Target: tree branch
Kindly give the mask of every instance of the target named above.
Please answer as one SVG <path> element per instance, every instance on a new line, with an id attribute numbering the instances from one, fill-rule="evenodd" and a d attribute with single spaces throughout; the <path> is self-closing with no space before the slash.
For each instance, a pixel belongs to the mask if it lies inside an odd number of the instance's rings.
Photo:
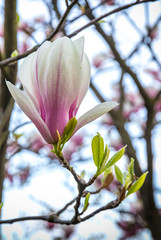
<path id="1" fill-rule="evenodd" d="M 54 31 L 39 45 L 34 46 L 33 48 L 27 51 L 26 52 L 15 57 L 6 59 L 0 62 L 0 68 L 5 66 L 11 63 L 19 60 L 27 56 L 31 53 L 35 51 L 47 40 L 51 40 L 60 29 L 60 28 L 64 21 L 66 17 L 69 12 L 69 8 L 67 8 L 67 9 L 63 16 L 62 17 L 61 22 L 59 22 L 59 23 Z M 142 1 L 138 1 L 131 4 L 128 4 L 117 8 L 103 15 L 102 15 L 98 18 L 96 18 L 91 21 L 87 24 L 86 24 L 77 30 L 67 36 L 70 38 L 76 35 L 83 30 L 96 23 L 100 21 L 100 20 L 113 14 L 129 8 L 134 6 L 137 5 L 147 2 L 153 2 L 158 0 L 144 0 Z M 72 2 L 70 6 L 69 4 L 70 10 L 78 0 L 76 2 L 76 0 Z"/>

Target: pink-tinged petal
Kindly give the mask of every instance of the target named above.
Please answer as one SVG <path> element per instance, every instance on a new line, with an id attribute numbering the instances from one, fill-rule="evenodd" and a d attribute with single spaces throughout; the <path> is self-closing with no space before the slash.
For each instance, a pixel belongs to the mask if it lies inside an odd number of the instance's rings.
<path id="1" fill-rule="evenodd" d="M 48 128 L 40 116 L 35 107 L 35 106 L 32 101 L 27 94 L 19 89 L 17 89 L 14 85 L 7 81 L 6 82 L 7 86 L 13 97 L 16 102 L 22 110 L 31 120 L 35 125 L 45 140 L 50 144 L 54 143 L 55 142 L 53 138 L 50 133 Z"/>
<path id="2" fill-rule="evenodd" d="M 107 102 L 106 102 L 99 104 L 90 110 L 80 117 L 77 121 L 77 125 L 74 132 L 76 132 L 83 126 L 89 123 L 98 118 L 104 114 L 108 112 L 118 105 L 118 103 L 111 101 Z"/>
<path id="3" fill-rule="evenodd" d="M 82 72 L 87 70 L 85 64 L 81 64 L 80 54 L 77 48 L 73 42 L 69 38 L 63 37 L 63 38 L 55 40 L 55 42 L 51 44 L 50 51 L 44 51 L 40 48 L 37 55 L 36 67 L 37 71 L 37 79 L 42 102 L 43 109 L 41 109 L 41 115 L 43 119 L 46 123 L 52 135 L 56 132 L 58 128 L 61 135 L 65 126 L 69 120 L 69 110 L 78 97 L 81 90 L 82 85 Z M 86 92 L 87 88 L 86 88 L 83 92 Z M 89 83 L 89 77 L 88 80 Z"/>

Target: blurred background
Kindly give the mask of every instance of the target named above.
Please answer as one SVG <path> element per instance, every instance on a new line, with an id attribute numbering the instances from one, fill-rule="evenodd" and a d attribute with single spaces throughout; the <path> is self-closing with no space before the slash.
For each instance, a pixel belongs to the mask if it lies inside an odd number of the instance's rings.
<path id="1" fill-rule="evenodd" d="M 131 156 L 135 159 L 135 173 L 138 177 L 144 172 L 149 172 L 146 180 L 141 190 L 123 201 L 118 208 L 100 213 L 89 220 L 76 226 L 63 226 L 51 223 L 39 221 L 29 221 L 5 225 L 1 225 L 1 239 L 12 240 L 26 239 L 36 240 L 61 239 L 100 240 L 128 239 L 157 240 L 161 239 L 161 179 L 160 175 L 161 161 L 160 155 L 161 127 L 161 1 L 149 1 L 129 7 L 125 7 L 136 1 L 108 0 L 79 0 L 72 8 L 58 32 L 52 37 L 51 41 L 63 36 L 69 36 L 72 40 L 85 36 L 85 51 L 90 60 L 91 68 L 91 82 L 89 90 L 80 107 L 77 118 L 97 104 L 104 101 L 113 100 L 119 103 L 118 107 L 102 117 L 78 131 L 65 146 L 63 152 L 65 157 L 74 168 L 79 175 L 85 174 L 85 181 L 93 176 L 96 170 L 92 160 L 91 141 L 98 131 L 111 149 L 111 155 L 127 144 L 125 155 L 118 163 L 119 168 L 124 172 Z M 23 57 L 17 62 L 13 62 L 1 68 L 0 97 L 0 187 L 2 207 L 1 212 L 1 219 L 10 219 L 25 216 L 47 215 L 62 208 L 77 195 L 77 188 L 72 176 L 60 164 L 51 151 L 51 146 L 44 141 L 32 123 L 13 101 L 5 85 L 5 78 L 20 87 L 20 83 L 16 78 L 16 74 Z M 14 50 L 20 55 L 35 46 L 43 42 L 57 26 L 60 20 L 71 1 L 59 0 L 4 0 L 0 0 L 0 61 L 11 57 Z M 117 197 L 119 183 L 115 177 L 110 185 L 91 197 L 88 212 L 89 213 Z M 70 218 L 73 213 L 73 206 L 71 206 L 62 214 L 62 218 Z M 91 191 L 96 191 L 101 185 L 101 175 L 91 187 Z M 107 13 L 110 13 L 106 18 L 100 18 L 94 25 L 91 21 Z M 118 12 L 111 14 L 117 8 Z M 89 22 L 89 26 L 82 29 Z"/>

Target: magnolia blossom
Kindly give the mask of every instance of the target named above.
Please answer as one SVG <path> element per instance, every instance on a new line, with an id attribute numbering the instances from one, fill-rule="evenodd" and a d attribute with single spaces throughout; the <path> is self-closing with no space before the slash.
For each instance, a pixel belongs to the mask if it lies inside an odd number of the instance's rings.
<path id="1" fill-rule="evenodd" d="M 18 77 L 23 86 L 24 91 L 22 91 L 9 82 L 6 83 L 13 97 L 22 110 L 31 120 L 35 125 L 47 143 L 52 144 L 58 141 L 57 130 L 58 130 L 61 136 L 68 121 L 76 115 L 79 107 L 88 89 L 90 81 L 90 66 L 89 61 L 84 51 L 84 38 L 82 37 L 75 41 L 73 41 L 66 37 L 58 38 L 53 42 L 48 41 L 44 42 L 40 48 L 35 52 L 31 54 L 25 59 L 20 68 Z M 77 120 L 77 125 L 75 129 L 75 132 L 83 126 L 99 117 L 115 107 L 118 104 L 114 102 L 106 102 L 98 105 L 86 113 Z"/>

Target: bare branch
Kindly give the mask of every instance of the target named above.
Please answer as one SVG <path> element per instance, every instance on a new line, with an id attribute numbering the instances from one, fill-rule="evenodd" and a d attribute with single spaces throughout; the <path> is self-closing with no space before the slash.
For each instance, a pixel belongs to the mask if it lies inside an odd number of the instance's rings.
<path id="1" fill-rule="evenodd" d="M 39 45 L 34 46 L 33 48 L 29 50 L 24 53 L 12 58 L 8 58 L 0 62 L 0 68 L 5 66 L 15 61 L 17 61 L 27 56 L 31 53 L 35 51 L 47 40 L 51 40 L 60 29 L 67 15 L 71 9 L 75 4 L 78 0 L 76 0 L 71 3 L 62 17 L 59 23 L 54 31 Z M 77 30 L 67 36 L 70 38 L 74 36 L 83 30 L 96 23 L 100 21 L 100 20 L 113 14 L 129 8 L 134 6 L 137 5 L 148 2 L 153 2 L 158 0 L 145 0 L 141 1 L 138 1 L 131 4 L 128 4 L 117 8 L 99 17 L 94 19 L 87 24 L 83 26 Z"/>

